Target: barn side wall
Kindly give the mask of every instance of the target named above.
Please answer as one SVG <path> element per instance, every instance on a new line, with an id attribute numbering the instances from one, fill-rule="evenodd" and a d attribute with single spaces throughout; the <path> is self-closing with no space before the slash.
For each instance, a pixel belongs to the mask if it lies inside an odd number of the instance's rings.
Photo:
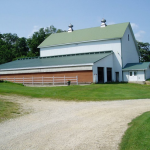
<path id="1" fill-rule="evenodd" d="M 43 77 L 41 76 L 46 77 L 65 77 L 63 76 L 69 77 L 73 77 L 78 76 L 78 82 L 81 83 L 92 83 L 93 81 L 93 72 L 92 70 L 88 70 L 86 71 L 74 71 L 58 72 L 54 72 L 38 73 L 34 73 L 18 74 L 14 74 L 0 75 L 0 79 L 3 78 L 24 78 L 22 77 L 26 78 L 37 77 Z"/>

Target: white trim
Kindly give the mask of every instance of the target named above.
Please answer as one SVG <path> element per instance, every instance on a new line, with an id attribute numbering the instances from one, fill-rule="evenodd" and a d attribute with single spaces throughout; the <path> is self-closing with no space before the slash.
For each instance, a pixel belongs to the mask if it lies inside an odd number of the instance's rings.
<path id="1" fill-rule="evenodd" d="M 128 70 L 121 70 L 124 71 L 131 71 L 136 70 L 134 71 L 138 70 L 136 71 L 140 70 L 143 71 L 144 70 L 148 70 L 146 69 L 130 69 Z"/>
<path id="2" fill-rule="evenodd" d="M 35 69 L 39 68 L 37 69 L 50 68 L 57 68 L 66 67 L 79 66 L 86 66 L 93 65 L 93 63 L 87 63 L 89 64 L 84 64 L 70 65 L 63 65 L 53 66 L 49 66 L 37 67 L 33 67 L 23 68 L 19 68 L 5 69 L 0 69 L 0 71 L 2 71 L 5 70 L 3 71 L 8 70 L 24 70 Z"/>
<path id="3" fill-rule="evenodd" d="M 73 71 L 79 71 L 92 70 L 92 66 L 94 65 L 87 65 L 85 66 L 78 66 L 70 67 L 72 66 L 68 67 L 54 68 L 47 68 L 37 69 L 39 68 L 35 69 L 23 70 L 12 70 L 0 71 L 0 75 L 9 74 L 16 74 L 31 73 L 36 73 L 51 72 L 58 72 Z"/>
<path id="4" fill-rule="evenodd" d="M 42 48 L 51 47 L 61 46 L 75 44 L 85 43 L 92 42 L 105 41 L 111 40 L 115 40 L 123 38 L 122 37 L 118 38 L 104 39 L 95 40 L 85 41 L 80 42 L 68 43 L 63 44 L 51 45 L 39 47 L 38 45 L 38 48 Z"/>

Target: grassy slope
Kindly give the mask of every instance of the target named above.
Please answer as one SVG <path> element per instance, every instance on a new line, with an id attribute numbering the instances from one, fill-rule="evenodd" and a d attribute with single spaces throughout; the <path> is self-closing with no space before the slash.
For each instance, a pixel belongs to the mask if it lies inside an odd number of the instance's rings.
<path id="1" fill-rule="evenodd" d="M 150 86 L 146 85 L 130 84 L 123 83 L 115 84 L 99 84 L 93 85 L 81 86 L 73 85 L 75 86 L 57 87 L 27 87 L 12 83 L 0 83 L 0 94 L 17 94 L 27 96 L 42 98 L 65 99 L 63 100 L 99 100 L 97 101 L 104 100 L 108 100 L 127 99 L 139 99 L 150 98 Z"/>
<path id="2" fill-rule="evenodd" d="M 20 108 L 18 104 L 11 102 L 10 102 L 0 99 L 0 122 L 4 121 L 5 120 L 13 117 L 17 115 L 18 114 L 20 114 L 19 110 Z"/>
<path id="3" fill-rule="evenodd" d="M 145 113 L 140 116 L 136 118 L 130 123 L 128 124 L 132 127 L 129 127 L 127 131 L 126 131 L 124 136 L 123 137 L 122 141 L 120 145 L 120 149 L 123 150 L 150 150 L 150 112 L 147 112 Z"/>

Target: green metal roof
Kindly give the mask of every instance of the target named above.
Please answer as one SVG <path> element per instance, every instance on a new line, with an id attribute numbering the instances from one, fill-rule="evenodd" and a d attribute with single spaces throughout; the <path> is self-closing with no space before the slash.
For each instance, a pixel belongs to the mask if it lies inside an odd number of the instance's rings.
<path id="1" fill-rule="evenodd" d="M 85 29 L 75 30 L 72 32 L 67 32 L 52 34 L 41 43 L 38 47 L 39 48 L 52 46 L 68 44 L 77 43 L 92 41 L 102 40 L 111 39 L 122 38 L 124 34 L 126 29 L 130 23 L 128 21 L 127 23 L 123 23 L 119 24 L 109 25 L 105 27 L 97 27 L 89 28 Z"/>
<path id="2" fill-rule="evenodd" d="M 123 71 L 132 70 L 145 70 L 149 67 L 150 63 L 150 62 L 142 62 L 140 63 L 130 63 L 126 64 L 126 66 L 122 69 Z"/>
<path id="3" fill-rule="evenodd" d="M 112 51 L 109 51 L 105 52 L 100 52 L 80 54 L 64 55 L 59 56 L 43 57 L 29 59 L 25 59 L 19 60 L 14 61 L 0 65 L 0 70 L 7 69 L 12 69 L 10 70 L 16 69 L 39 68 L 55 66 L 69 65 L 73 65 L 86 64 L 97 62 L 97 61 L 102 59 L 113 53 Z"/>

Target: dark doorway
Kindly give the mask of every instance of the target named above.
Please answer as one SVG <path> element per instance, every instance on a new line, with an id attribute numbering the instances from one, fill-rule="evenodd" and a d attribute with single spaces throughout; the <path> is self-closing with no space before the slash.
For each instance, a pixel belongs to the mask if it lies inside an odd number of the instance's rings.
<path id="1" fill-rule="evenodd" d="M 116 72 L 116 82 L 119 82 L 119 72 Z"/>
<path id="2" fill-rule="evenodd" d="M 107 68 L 107 82 L 111 82 L 112 80 L 112 68 Z"/>
<path id="3" fill-rule="evenodd" d="M 104 68 L 102 67 L 98 67 L 98 83 L 104 83 Z"/>

